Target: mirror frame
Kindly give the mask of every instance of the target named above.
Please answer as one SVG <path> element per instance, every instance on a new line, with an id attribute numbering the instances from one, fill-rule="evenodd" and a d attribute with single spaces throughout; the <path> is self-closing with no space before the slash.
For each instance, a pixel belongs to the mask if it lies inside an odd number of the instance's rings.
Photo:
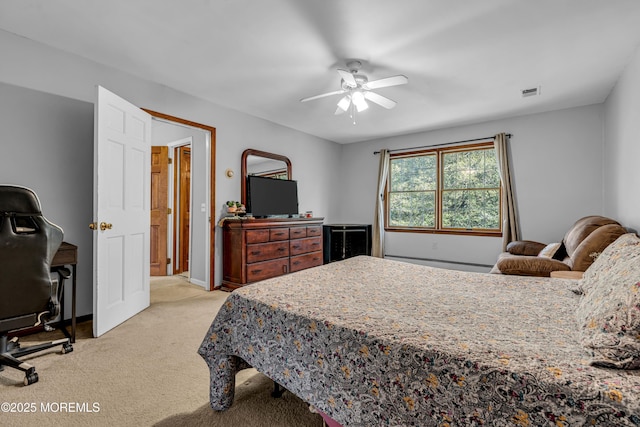
<path id="1" fill-rule="evenodd" d="M 268 158 L 273 160 L 277 160 L 285 162 L 287 169 L 287 179 L 292 180 L 292 164 L 288 157 L 255 149 L 247 149 L 242 153 L 241 164 L 241 173 L 242 177 L 241 184 L 241 203 L 245 205 L 247 204 L 246 183 L 248 174 L 247 161 L 247 157 L 251 155 Z"/>

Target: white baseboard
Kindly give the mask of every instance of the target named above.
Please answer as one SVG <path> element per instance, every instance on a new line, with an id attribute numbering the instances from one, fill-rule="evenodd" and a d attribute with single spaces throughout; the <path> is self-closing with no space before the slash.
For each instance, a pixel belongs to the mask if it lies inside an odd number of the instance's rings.
<path id="1" fill-rule="evenodd" d="M 189 278 L 189 282 L 196 285 L 200 286 L 204 288 L 206 288 L 206 283 L 203 281 L 197 279 L 191 278 Z"/>

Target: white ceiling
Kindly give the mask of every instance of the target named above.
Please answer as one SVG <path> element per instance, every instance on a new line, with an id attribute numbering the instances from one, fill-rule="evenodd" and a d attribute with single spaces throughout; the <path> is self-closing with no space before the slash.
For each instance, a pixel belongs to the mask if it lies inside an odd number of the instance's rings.
<path id="1" fill-rule="evenodd" d="M 604 102 L 640 42 L 640 0 L 191 0 L 0 0 L 0 28 L 222 105 L 333 141 L 347 143 L 532 113 Z M 363 72 L 372 80 L 402 73 L 409 78 L 409 84 L 376 90 L 399 103 L 392 111 L 375 105 L 359 115 L 355 126 L 347 115 L 334 116 L 338 95 L 300 104 L 299 99 L 340 88 L 336 68 L 345 68 L 346 59 L 364 60 Z M 541 96 L 522 98 L 520 90 L 541 85 Z"/>

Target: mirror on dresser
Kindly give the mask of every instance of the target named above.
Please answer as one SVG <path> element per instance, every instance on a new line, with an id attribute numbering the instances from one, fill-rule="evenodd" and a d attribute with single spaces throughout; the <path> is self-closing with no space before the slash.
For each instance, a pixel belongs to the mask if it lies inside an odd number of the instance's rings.
<path id="1" fill-rule="evenodd" d="M 242 177 L 241 182 L 241 202 L 246 205 L 247 203 L 247 192 L 246 183 L 248 175 L 253 175 L 292 180 L 292 167 L 291 162 L 288 157 L 281 155 L 253 149 L 247 149 L 242 153 L 241 168 Z"/>

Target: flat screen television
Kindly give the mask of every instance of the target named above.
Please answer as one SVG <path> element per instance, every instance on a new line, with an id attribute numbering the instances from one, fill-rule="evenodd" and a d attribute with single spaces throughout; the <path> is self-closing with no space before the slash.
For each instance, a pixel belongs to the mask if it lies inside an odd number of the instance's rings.
<path id="1" fill-rule="evenodd" d="M 252 175 L 247 177 L 247 212 L 256 217 L 289 216 L 298 214 L 298 204 L 297 181 L 278 179 Z"/>

